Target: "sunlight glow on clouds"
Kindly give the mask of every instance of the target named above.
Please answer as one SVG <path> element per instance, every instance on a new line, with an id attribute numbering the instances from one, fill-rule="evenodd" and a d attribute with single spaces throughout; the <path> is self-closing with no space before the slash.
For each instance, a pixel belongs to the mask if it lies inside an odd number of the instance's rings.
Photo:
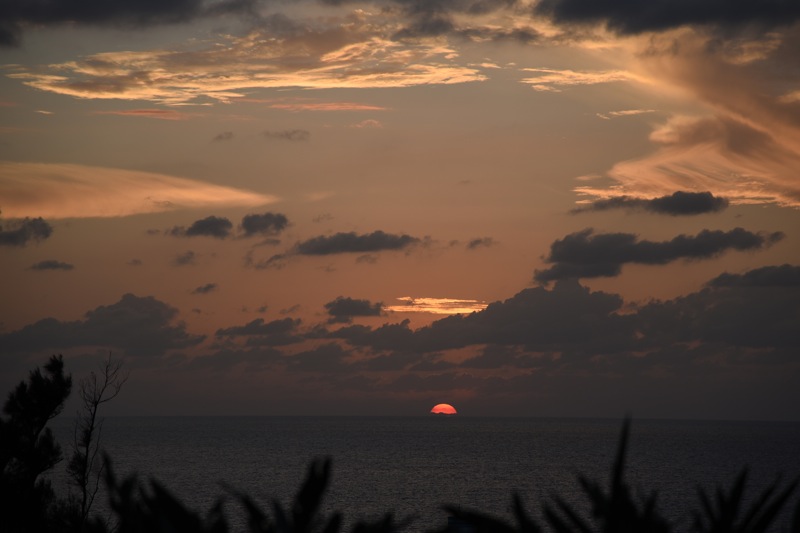
<path id="1" fill-rule="evenodd" d="M 650 140 L 662 146 L 655 152 L 641 158 L 617 163 L 606 174 L 616 182 L 612 187 L 582 186 L 574 189 L 580 194 L 606 199 L 622 195 L 638 198 L 647 198 L 666 195 L 676 190 L 687 189 L 695 192 L 710 191 L 715 195 L 725 197 L 735 204 L 753 204 L 772 203 L 788 207 L 800 207 L 800 185 L 797 180 L 797 169 L 800 165 L 800 145 L 795 149 L 783 146 L 770 136 L 739 122 L 711 117 L 694 117 L 676 116 L 652 132 Z"/>
<path id="2" fill-rule="evenodd" d="M 276 37 L 263 29 L 244 36 L 227 36 L 217 43 L 203 43 L 198 49 L 107 52 L 91 55 L 78 60 L 36 68 L 18 67 L 7 75 L 38 89 L 79 98 L 139 100 L 173 104 L 225 102 L 245 96 L 247 89 L 289 87 L 332 88 L 406 87 L 429 84 L 450 84 L 481 81 L 486 77 L 477 70 L 454 62 L 458 55 L 455 50 L 434 41 L 403 43 L 386 38 L 363 21 L 316 31 L 309 29 L 290 37 Z"/>
<path id="3" fill-rule="evenodd" d="M 635 74 L 621 70 L 597 71 L 587 71 L 561 70 L 542 68 L 526 68 L 522 71 L 534 73 L 534 77 L 523 78 L 522 82 L 530 85 L 534 90 L 539 91 L 559 92 L 567 87 L 589 85 L 625 81 L 636 81 L 641 79 Z"/>
<path id="4" fill-rule="evenodd" d="M 424 297 L 411 297 L 407 296 L 397 298 L 400 304 L 385 307 L 386 311 L 403 313 L 414 312 L 419 312 L 448 315 L 453 314 L 467 314 L 485 309 L 488 305 L 482 301 L 467 299 L 440 298 Z"/>
<path id="5" fill-rule="evenodd" d="M 275 202 L 275 197 L 244 190 L 221 186 L 189 179 L 154 173 L 70 164 L 56 164 L 0 162 L 0 194 L 3 216 L 7 218 L 22 218 L 28 216 L 40 216 L 49 219 L 129 216 L 136 214 L 161 212 L 184 208 L 239 206 L 260 206 Z"/>

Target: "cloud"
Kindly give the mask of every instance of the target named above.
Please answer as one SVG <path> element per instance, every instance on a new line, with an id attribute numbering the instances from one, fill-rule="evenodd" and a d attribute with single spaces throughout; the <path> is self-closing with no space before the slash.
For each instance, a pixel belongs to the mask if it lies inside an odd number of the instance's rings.
<path id="1" fill-rule="evenodd" d="M 266 131 L 262 132 L 263 136 L 269 139 L 292 141 L 297 142 L 308 141 L 310 138 L 310 131 L 299 129 L 291 129 L 293 130 L 271 131 Z"/>
<path id="2" fill-rule="evenodd" d="M 130 110 L 102 111 L 94 111 L 93 114 L 102 115 L 109 115 L 153 118 L 163 120 L 169 120 L 173 121 L 189 119 L 192 115 L 173 110 L 155 109 L 132 109 Z"/>
<path id="3" fill-rule="evenodd" d="M 215 283 L 210 283 L 203 285 L 196 288 L 192 291 L 192 294 L 207 294 L 216 290 L 219 286 Z"/>
<path id="4" fill-rule="evenodd" d="M 419 312 L 438 314 L 467 314 L 485 309 L 487 305 L 486 302 L 472 299 L 445 298 L 427 297 L 411 297 L 405 296 L 396 299 L 402 303 L 385 307 L 387 311 L 400 313 Z"/>
<path id="5" fill-rule="evenodd" d="M 0 246 L 14 246 L 23 247 L 32 242 L 37 242 L 49 238 L 53 230 L 52 226 L 40 217 L 35 218 L 26 218 L 18 221 L 6 222 L 6 230 L 0 224 Z"/>
<path id="6" fill-rule="evenodd" d="M 534 5 L 534 14 L 551 17 L 557 24 L 574 24 L 595 25 L 603 23 L 610 29 L 622 34 L 635 34 L 651 31 L 662 31 L 691 25 L 715 27 L 728 30 L 754 27 L 763 30 L 788 26 L 800 19 L 800 6 L 791 1 L 768 2 L 746 1 L 730 3 L 724 0 L 673 1 L 669 0 L 655 0 L 646 3 L 632 2 L 624 0 L 541 0 Z"/>
<path id="7" fill-rule="evenodd" d="M 800 207 L 800 185 L 796 170 L 800 164 L 800 109 L 790 96 L 800 81 L 800 57 L 794 52 L 800 44 L 800 32 L 796 26 L 772 29 L 768 34 L 746 31 L 718 34 L 706 28 L 682 28 L 662 33 L 626 38 L 621 46 L 626 52 L 625 67 L 648 84 L 650 93 L 669 95 L 705 107 L 704 113 L 674 115 L 655 127 L 649 136 L 656 149 L 644 156 L 616 163 L 601 176 L 610 179 L 597 186 L 587 185 L 576 188 L 577 192 L 603 199 L 624 195 L 636 198 L 649 198 L 670 194 L 676 190 L 699 192 L 704 191 L 729 199 L 732 204 L 774 204 L 787 207 Z M 741 3 L 754 8 L 759 2 Z"/>
<path id="8" fill-rule="evenodd" d="M 302 341 L 303 337 L 298 330 L 301 324 L 301 319 L 286 318 L 267 322 L 260 318 L 254 320 L 244 325 L 218 329 L 215 334 L 216 338 L 233 337 L 247 337 L 246 345 L 251 346 L 279 346 L 293 344 Z"/>
<path id="9" fill-rule="evenodd" d="M 724 287 L 796 287 L 800 286 L 800 266 L 784 264 L 779 266 L 768 266 L 755 269 L 742 274 L 736 274 L 724 273 L 709 281 L 708 286 L 717 288 Z"/>
<path id="10" fill-rule="evenodd" d="M 419 239 L 406 234 L 396 235 L 377 230 L 371 233 L 359 235 L 354 232 L 344 233 L 340 232 L 329 236 L 319 236 L 297 243 L 293 249 L 295 253 L 302 255 L 326 255 L 344 253 L 369 253 L 387 250 L 400 250 L 419 242 Z"/>
<path id="11" fill-rule="evenodd" d="M 386 107 L 369 104 L 343 101 L 337 102 L 319 102 L 306 99 L 295 98 L 276 101 L 267 101 L 268 107 L 273 109 L 277 109 L 295 112 L 301 112 L 305 111 L 320 112 L 359 111 L 383 111 L 388 109 Z"/>
<path id="12" fill-rule="evenodd" d="M 506 301 L 491 303 L 483 309 L 470 314 L 454 314 L 435 321 L 429 326 L 412 331 L 407 320 L 397 324 L 386 324 L 375 329 L 359 326 L 344 328 L 330 334 L 357 346 L 365 346 L 377 351 L 385 350 L 431 352 L 456 349 L 482 344 L 519 345 L 535 351 L 565 349 L 570 346 L 590 346 L 598 353 L 602 353 L 608 345 L 626 344 L 633 334 L 630 318 L 616 314 L 623 302 L 619 296 L 598 292 L 592 292 L 573 281 L 560 281 L 549 291 L 543 287 L 526 289 Z"/>
<path id="13" fill-rule="evenodd" d="M 168 235 L 189 237 L 202 236 L 212 237 L 220 239 L 224 239 L 231 235 L 233 225 L 231 221 L 224 217 L 211 216 L 195 221 L 187 228 L 180 226 L 176 226 L 168 231 Z"/>
<path id="14" fill-rule="evenodd" d="M 37 67 L 16 66 L 9 76 L 37 89 L 80 98 L 134 100 L 172 104 L 226 102 L 246 96 L 247 90 L 289 87 L 316 88 L 370 88 L 467 83 L 487 79 L 478 69 L 457 64 L 457 52 L 441 43 L 424 41 L 403 43 L 392 39 L 391 35 L 398 26 L 393 13 L 361 11 L 325 19 L 328 24 L 321 24 L 318 19 L 296 24 L 285 17 L 270 19 L 243 36 L 227 35 L 215 41 L 196 41 L 193 46 L 175 50 L 117 51 L 97 54 L 59 64 Z"/>
<path id="15" fill-rule="evenodd" d="M 339 344 L 333 343 L 329 343 L 318 347 L 289 356 L 283 360 L 291 371 L 300 372 L 324 373 L 326 374 L 342 372 L 347 367 L 344 363 L 348 354 Z"/>
<path id="16" fill-rule="evenodd" d="M 181 266 L 194 265 L 196 261 L 197 254 L 190 250 L 176 256 L 173 261 L 173 265 L 177 266 Z"/>
<path id="17" fill-rule="evenodd" d="M 549 269 L 535 271 L 534 279 L 541 283 L 568 278 L 612 277 L 619 275 L 624 264 L 631 263 L 654 265 L 662 265 L 681 259 L 707 259 L 718 256 L 728 250 L 759 250 L 781 240 L 784 236 L 782 232 L 768 233 L 754 233 L 738 227 L 728 232 L 704 230 L 694 236 L 680 235 L 669 241 L 658 242 L 639 240 L 636 235 L 624 233 L 593 234 L 593 229 L 588 229 L 574 233 L 552 243 L 546 262 L 554 265 Z"/>
<path id="18" fill-rule="evenodd" d="M 215 142 L 225 141 L 229 141 L 233 139 L 234 137 L 234 133 L 230 131 L 226 131 L 218 134 L 211 140 Z"/>
<path id="19" fill-rule="evenodd" d="M 535 77 L 522 78 L 521 83 L 529 84 L 535 91 L 558 92 L 567 87 L 602 84 L 616 82 L 633 81 L 637 80 L 637 76 L 630 72 L 618 70 L 612 71 L 584 71 L 562 70 L 543 68 L 526 68 L 522 71 L 535 73 Z"/>
<path id="20" fill-rule="evenodd" d="M 35 7 L 25 0 L 10 0 L 3 3 L 0 9 L 0 46 L 16 46 L 20 44 L 25 28 L 61 25 L 75 25 L 141 28 L 154 25 L 183 23 L 196 19 L 230 13 L 248 14 L 252 12 L 254 2 L 246 0 L 224 0 L 213 2 L 202 0 L 167 0 L 156 2 L 143 2 L 135 0 L 68 2 L 56 0 L 38 0 Z"/>
<path id="21" fill-rule="evenodd" d="M 289 222 L 287 217 L 281 213 L 266 212 L 261 214 L 248 214 L 243 217 L 240 225 L 245 237 L 249 237 L 257 235 L 275 235 L 279 233 L 287 227 Z"/>
<path id="22" fill-rule="evenodd" d="M 485 237 L 479 238 L 471 239 L 466 245 L 467 250 L 473 250 L 482 247 L 491 247 L 497 244 L 493 238 L 489 237 Z"/>
<path id="23" fill-rule="evenodd" d="M 75 321 L 61 321 L 54 318 L 47 318 L 12 332 L 0 335 L 0 342 L 7 353 L 28 352 L 46 350 L 55 352 L 80 347 L 102 347 L 133 356 L 158 357 L 173 349 L 189 348 L 202 342 L 204 337 L 187 333 L 185 325 L 177 320 L 178 310 L 152 297 L 140 297 L 129 293 L 122 296 L 119 301 L 111 305 L 101 306 L 87 312 L 82 319 Z"/>
<path id="24" fill-rule="evenodd" d="M 101 217 L 118 217 L 193 208 L 246 206 L 251 207 L 267 205 L 276 201 L 275 197 L 249 191 L 189 179 L 154 173 L 70 164 L 20 163 L 0 162 L 0 196 L 3 200 L 3 215 L 12 218 L 39 216 L 49 219 Z"/>
<path id="25" fill-rule="evenodd" d="M 350 323 L 354 317 L 360 317 L 381 316 L 383 310 L 383 306 L 382 302 L 373 303 L 368 300 L 339 296 L 335 300 L 325 303 L 324 307 L 330 317 L 328 323 Z"/>
<path id="26" fill-rule="evenodd" d="M 384 127 L 381 122 L 377 120 L 371 119 L 367 119 L 354 124 L 350 127 L 361 129 L 380 129 Z"/>
<path id="27" fill-rule="evenodd" d="M 50 259 L 52 260 L 44 260 L 34 264 L 28 269 L 33 270 L 41 271 L 48 270 L 60 270 L 69 271 L 74 269 L 74 265 L 67 263 Z"/>
<path id="28" fill-rule="evenodd" d="M 718 212 L 724 210 L 730 204 L 726 198 L 715 197 L 711 192 L 691 192 L 677 191 L 670 195 L 649 199 L 634 198 L 626 196 L 618 196 L 592 202 L 588 205 L 578 207 L 571 212 L 573 213 L 594 212 L 618 209 L 639 210 L 660 214 L 664 214 L 672 216 L 691 215 Z"/>
<path id="29" fill-rule="evenodd" d="M 597 117 L 608 120 L 612 118 L 632 116 L 649 113 L 655 113 L 657 110 L 649 109 L 630 109 L 628 110 L 613 111 L 604 113 L 597 113 Z"/>

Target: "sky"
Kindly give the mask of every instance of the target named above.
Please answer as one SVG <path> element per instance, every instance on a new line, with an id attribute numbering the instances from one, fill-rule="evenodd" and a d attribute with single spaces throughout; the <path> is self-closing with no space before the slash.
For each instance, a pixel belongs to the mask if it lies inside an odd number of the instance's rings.
<path id="1" fill-rule="evenodd" d="M 52 354 L 62 354 L 76 382 L 108 357 L 123 361 L 130 379 L 105 413 L 121 415 L 425 415 L 435 403 L 451 403 L 462 416 L 546 416 L 800 420 L 800 4 L 794 1 L 652 0 L 190 0 L 136 1 L 7 0 L 0 9 L 0 388 L 7 391 Z"/>

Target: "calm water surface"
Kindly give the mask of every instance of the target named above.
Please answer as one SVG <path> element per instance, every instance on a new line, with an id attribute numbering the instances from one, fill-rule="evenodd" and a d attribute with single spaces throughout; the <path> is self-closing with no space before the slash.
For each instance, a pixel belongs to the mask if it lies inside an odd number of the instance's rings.
<path id="1" fill-rule="evenodd" d="M 102 440 L 119 474 L 135 473 L 160 480 L 190 507 L 205 513 L 224 492 L 223 483 L 250 494 L 266 508 L 274 498 L 288 504 L 302 482 L 310 460 L 324 456 L 333 457 L 333 477 L 325 502 L 328 510 L 344 511 L 346 522 L 379 516 L 391 510 L 399 517 L 416 517 L 409 531 L 422 531 L 441 526 L 447 519 L 440 505 L 447 503 L 507 516 L 513 490 L 519 492 L 533 514 L 539 516 L 541 505 L 555 494 L 589 512 L 576 479 L 579 473 L 606 484 L 616 450 L 621 424 L 620 420 L 433 417 L 122 417 L 106 419 Z M 800 423 L 665 421 L 634 420 L 629 445 L 627 476 L 633 486 L 659 493 L 659 509 L 682 530 L 688 530 L 690 513 L 695 505 L 698 485 L 711 490 L 721 483 L 728 487 L 743 467 L 750 466 L 748 493 L 752 497 L 782 474 L 785 481 L 800 475 Z M 53 421 L 62 443 L 68 448 L 71 420 Z M 239 513 L 233 501 L 227 509 L 237 521 Z"/>

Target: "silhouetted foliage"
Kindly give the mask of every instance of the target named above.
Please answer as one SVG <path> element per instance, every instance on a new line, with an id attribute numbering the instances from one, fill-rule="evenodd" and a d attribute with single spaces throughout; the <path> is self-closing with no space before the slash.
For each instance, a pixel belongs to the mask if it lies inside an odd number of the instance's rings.
<path id="1" fill-rule="evenodd" d="M 71 390 L 72 383 L 71 376 L 64 375 L 63 357 L 53 355 L 44 367 L 44 372 L 39 368 L 31 371 L 27 382 L 23 381 L 10 393 L 3 409 L 5 417 L 0 420 L 0 513 L 3 523 L 3 531 L 10 532 L 22 531 L 31 532 L 52 530 L 55 526 L 56 497 L 49 482 L 40 478 L 41 474 L 53 468 L 62 458 L 61 449 L 47 425 L 49 421 L 60 413 Z"/>
<path id="2" fill-rule="evenodd" d="M 148 491 L 134 475 L 118 482 L 109 462 L 106 475 L 110 498 L 110 505 L 117 518 L 117 523 L 113 531 L 120 533 L 171 533 L 175 532 L 224 533 L 230 531 L 228 522 L 223 512 L 224 499 L 219 499 L 203 519 L 196 511 L 188 509 L 162 485 L 154 480 L 150 480 Z M 309 467 L 307 476 L 290 509 L 285 509 L 276 499 L 272 503 L 272 514 L 266 512 L 248 495 L 231 489 L 232 494 L 244 508 L 247 518 L 248 529 L 252 533 L 337 533 L 342 529 L 343 518 L 341 513 L 334 513 L 325 517 L 321 511 L 321 504 L 330 479 L 331 459 L 313 461 Z M 396 524 L 392 515 L 388 513 L 376 522 L 358 522 L 351 529 L 352 533 L 392 533 L 400 530 L 404 524 Z M 111 531 L 106 524 L 95 521 L 88 530 L 94 533 L 107 533 Z"/>
<path id="3" fill-rule="evenodd" d="M 62 356 L 52 356 L 43 371 L 37 368 L 9 394 L 0 423 L 0 530 L 4 533 L 30 532 L 147 533 L 227 533 L 232 530 L 224 511 L 225 498 L 220 498 L 204 516 L 184 506 L 165 486 L 151 479 L 146 487 L 133 475 L 118 482 L 107 456 L 94 468 L 99 445 L 98 407 L 116 396 L 127 378 L 120 373 L 121 365 L 108 359 L 99 374 L 92 373 L 81 385 L 83 408 L 76 427 L 75 453 L 68 469 L 76 486 L 83 487 L 80 499 L 57 499 L 49 483 L 38 477 L 61 460 L 61 451 L 46 424 L 61 411 L 72 386 L 71 376 L 64 376 Z M 528 513 L 519 494 L 512 494 L 513 523 L 482 511 L 443 506 L 452 519 L 442 528 L 429 530 L 433 533 L 541 533 L 545 530 L 561 533 L 671 533 L 675 528 L 658 512 L 656 494 L 636 499 L 624 476 L 630 421 L 624 421 L 608 489 L 580 475 L 578 481 L 591 506 L 591 517 L 586 517 L 558 495 L 542 506 L 546 529 Z M 275 499 L 267 512 L 248 495 L 229 488 L 230 495 L 243 508 L 249 533 L 340 533 L 344 523 L 342 512 L 324 513 L 321 505 L 331 477 L 331 458 L 312 461 L 304 481 L 288 509 Z M 748 504 L 744 497 L 747 475 L 744 469 L 728 491 L 718 487 L 714 499 L 700 488 L 700 508 L 692 511 L 692 530 L 701 533 L 764 533 L 778 529 L 778 518 L 800 483 L 797 479 L 782 487 L 779 479 Z M 411 520 L 396 521 L 390 512 L 375 521 L 359 521 L 350 528 L 351 533 L 392 533 L 406 529 Z M 97 492 L 96 478 L 104 472 L 109 496 L 109 507 L 114 516 L 113 526 L 97 517 L 88 520 L 88 511 Z M 800 533 L 800 502 L 796 502 L 789 531 Z"/>
<path id="4" fill-rule="evenodd" d="M 742 509 L 747 473 L 746 468 L 738 476 L 733 486 L 727 494 L 720 487 L 717 491 L 714 504 L 708 495 L 702 488 L 698 489 L 703 511 L 694 511 L 694 530 L 703 533 L 762 533 L 768 531 L 780 511 L 798 484 L 797 480 L 791 483 L 779 493 L 775 494 L 779 487 L 779 481 L 768 487 L 752 505 L 746 511 Z M 800 531 L 800 524 L 796 522 L 800 516 L 800 502 L 795 512 L 793 531 Z"/>
<path id="5" fill-rule="evenodd" d="M 667 533 L 673 531 L 672 525 L 658 513 L 655 492 L 645 499 L 635 500 L 624 476 L 630 420 L 626 419 L 623 424 L 616 457 L 612 470 L 609 490 L 605 492 L 599 484 L 579 475 L 579 482 L 592 507 L 592 520 L 586 518 L 557 494 L 553 504 L 544 504 L 544 516 L 551 530 L 557 533 Z M 717 492 L 716 507 L 704 491 L 700 490 L 702 511 L 694 511 L 694 530 L 703 533 L 762 533 L 775 529 L 777 517 L 799 483 L 796 480 L 776 494 L 780 486 L 779 481 L 768 487 L 745 513 L 743 495 L 747 476 L 745 469 L 739 476 L 728 494 L 720 487 Z M 543 530 L 527 513 L 518 494 L 513 495 L 513 508 L 516 526 L 484 512 L 463 510 L 454 506 L 443 507 L 456 520 L 434 533 L 515 533 L 539 533 Z M 794 510 L 791 533 L 800 533 L 800 500 Z"/>

